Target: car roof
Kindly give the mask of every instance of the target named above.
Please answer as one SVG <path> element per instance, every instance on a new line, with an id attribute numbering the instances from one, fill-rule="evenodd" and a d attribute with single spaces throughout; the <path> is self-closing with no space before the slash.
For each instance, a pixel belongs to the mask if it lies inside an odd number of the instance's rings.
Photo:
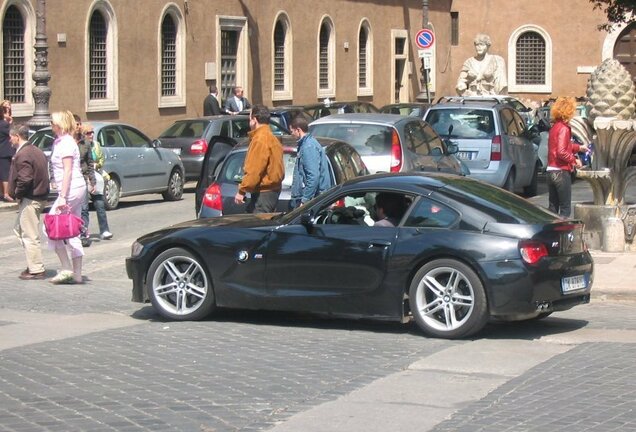
<path id="1" fill-rule="evenodd" d="M 137 129 L 141 131 L 141 129 L 136 126 L 126 123 L 119 122 L 103 121 L 97 121 L 87 120 L 82 122 L 82 125 L 91 124 L 94 128 L 99 129 L 108 126 L 116 125 L 117 126 L 128 126 Z M 48 131 L 52 130 L 51 126 L 45 126 L 47 127 L 40 128 L 34 132 L 34 134 L 43 131 Z"/>
<path id="2" fill-rule="evenodd" d="M 351 147 L 349 144 L 344 141 L 338 139 L 323 137 L 315 137 L 316 140 L 325 148 L 336 145 L 343 145 Z M 277 136 L 281 142 L 284 148 L 291 148 L 295 149 L 297 146 L 297 140 L 293 137 L 288 135 L 286 136 Z M 230 153 L 246 151 L 249 145 L 249 138 L 245 137 L 237 140 L 237 144 L 230 152 Z"/>
<path id="3" fill-rule="evenodd" d="M 412 121 L 416 117 L 407 117 L 396 114 L 380 113 L 347 113 L 345 114 L 335 114 L 320 118 L 312 122 L 311 125 L 335 123 L 343 124 L 348 123 L 356 123 L 379 124 L 391 126 L 404 121 Z"/>
<path id="4" fill-rule="evenodd" d="M 236 119 L 249 118 L 249 115 L 245 114 L 239 114 L 230 116 L 226 114 L 219 114 L 221 115 L 205 116 L 197 117 L 193 118 L 189 118 L 176 120 L 173 123 L 192 121 L 213 121 L 218 119 L 222 119 L 231 118 Z"/>

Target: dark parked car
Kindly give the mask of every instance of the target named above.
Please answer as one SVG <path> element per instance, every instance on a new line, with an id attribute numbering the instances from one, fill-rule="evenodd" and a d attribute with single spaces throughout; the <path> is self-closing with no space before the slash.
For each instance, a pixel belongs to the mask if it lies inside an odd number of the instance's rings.
<path id="1" fill-rule="evenodd" d="M 355 113 L 380 113 L 379 109 L 371 103 L 362 101 L 338 102 L 333 101 L 327 102 L 305 105 L 304 108 L 315 120 L 332 114 Z"/>
<path id="2" fill-rule="evenodd" d="M 117 208 L 120 198 L 130 196 L 153 193 L 161 193 L 164 199 L 172 201 L 181 199 L 184 185 L 184 167 L 179 157 L 173 152 L 160 146 L 136 128 L 126 124 L 95 121 L 90 123 L 94 126 L 96 140 L 101 144 L 105 156 L 104 169 L 111 177 L 105 182 L 104 195 L 105 207 L 109 210 Z M 50 127 L 38 130 L 30 137 L 29 141 L 44 151 L 49 156 L 55 137 Z"/>
<path id="3" fill-rule="evenodd" d="M 238 190 L 238 186 L 242 179 L 244 162 L 248 147 L 247 141 L 243 140 L 241 144 L 236 145 L 228 154 L 214 176 L 214 181 L 210 183 L 206 181 L 201 180 L 196 188 L 195 209 L 197 216 L 201 218 L 244 213 L 246 204 L 234 204 L 234 197 Z M 331 177 L 331 183 L 335 185 L 343 182 L 369 173 L 359 154 L 347 143 L 327 138 L 318 138 L 319 142 L 323 145 L 328 159 Z M 297 153 L 297 143 L 295 139 L 290 137 L 280 137 L 283 148 L 285 175 L 283 182 L 283 187 L 277 206 L 277 211 L 288 211 L 294 167 Z M 202 179 L 210 178 L 206 175 L 201 175 Z"/>
<path id="4" fill-rule="evenodd" d="M 396 103 L 383 106 L 380 110 L 381 113 L 396 114 L 406 116 L 412 116 L 416 117 L 423 118 L 426 111 L 430 104 L 424 103 Z"/>
<path id="5" fill-rule="evenodd" d="M 246 137 L 250 129 L 249 124 L 249 115 L 240 115 L 222 115 L 180 120 L 173 123 L 170 127 L 160 134 L 158 138 L 162 147 L 170 149 L 182 158 L 185 169 L 186 181 L 198 179 L 201 171 L 202 162 L 212 136 L 221 136 L 233 138 L 241 138 Z M 289 135 L 289 131 L 272 119 L 270 126 L 274 135 Z"/>
<path id="6" fill-rule="evenodd" d="M 370 172 L 441 171 L 464 175 L 469 172 L 454 155 L 458 149 L 454 144 L 447 145 L 432 127 L 420 118 L 403 116 L 392 114 L 338 114 L 316 120 L 310 124 L 310 130 L 313 135 L 343 140 L 353 146 L 362 157 Z"/>
<path id="7" fill-rule="evenodd" d="M 336 187 L 287 214 L 235 215 L 184 222 L 143 236 L 133 243 L 131 255 L 126 261 L 127 274 L 133 280 L 132 299 L 138 302 L 150 301 L 159 314 L 171 320 L 198 320 L 209 316 L 217 307 L 311 312 L 327 315 L 407 322 L 412 317 L 426 334 L 437 337 L 460 338 L 475 334 L 492 318 L 500 320 L 526 320 L 539 318 L 589 302 L 593 276 L 593 261 L 583 241 L 583 227 L 579 221 L 561 219 L 556 215 L 500 188 L 465 177 L 443 174 L 403 173 L 360 177 Z M 377 217 L 374 203 L 379 193 L 391 194 L 404 204 L 396 227 L 370 226 Z"/>
<path id="8" fill-rule="evenodd" d="M 304 117 L 307 121 L 309 123 L 314 120 L 310 113 L 305 110 L 303 106 L 282 106 L 278 107 L 270 108 L 271 118 L 285 128 L 285 129 L 290 130 L 291 121 L 294 117 L 299 116 Z"/>

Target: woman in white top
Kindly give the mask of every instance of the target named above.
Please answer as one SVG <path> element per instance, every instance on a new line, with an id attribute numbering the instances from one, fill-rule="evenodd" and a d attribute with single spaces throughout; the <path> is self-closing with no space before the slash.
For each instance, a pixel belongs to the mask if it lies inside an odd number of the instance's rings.
<path id="1" fill-rule="evenodd" d="M 70 111 L 53 112 L 51 124 L 52 129 L 57 137 L 54 142 L 50 159 L 50 163 L 54 182 L 57 186 L 59 194 L 49 213 L 54 214 L 62 212 L 69 212 L 80 217 L 83 203 L 86 198 L 86 183 L 81 171 L 79 148 L 73 137 L 76 125 L 73 115 Z M 82 283 L 82 259 L 84 252 L 79 236 L 66 240 L 48 240 L 49 248 L 55 250 L 61 262 L 61 270 L 50 281 L 55 284 L 65 284 Z"/>

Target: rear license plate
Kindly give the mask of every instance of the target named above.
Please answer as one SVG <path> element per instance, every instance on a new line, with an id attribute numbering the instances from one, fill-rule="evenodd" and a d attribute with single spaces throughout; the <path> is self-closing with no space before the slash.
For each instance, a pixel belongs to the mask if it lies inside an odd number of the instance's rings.
<path id="1" fill-rule="evenodd" d="M 181 151 L 181 148 L 173 148 L 171 149 L 175 154 L 180 155 Z"/>
<path id="2" fill-rule="evenodd" d="M 473 160 L 474 158 L 475 152 L 474 152 L 461 151 L 457 153 L 457 157 L 464 160 Z"/>
<path id="3" fill-rule="evenodd" d="M 588 280 L 587 275 L 578 275 L 576 276 L 562 278 L 562 282 L 561 284 L 563 294 L 587 288 Z"/>

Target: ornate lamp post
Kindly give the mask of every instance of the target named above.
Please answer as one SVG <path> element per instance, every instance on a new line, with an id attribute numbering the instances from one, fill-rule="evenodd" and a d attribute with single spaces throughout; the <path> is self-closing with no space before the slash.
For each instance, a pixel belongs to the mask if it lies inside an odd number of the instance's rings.
<path id="1" fill-rule="evenodd" d="M 429 79 L 428 75 L 430 70 L 425 68 L 425 61 L 422 57 L 420 70 L 421 74 L 421 89 L 420 93 L 416 96 L 416 100 L 421 102 L 425 102 L 430 103 L 430 95 L 428 85 Z M 422 0 L 422 29 L 430 29 L 429 22 L 429 0 Z"/>
<path id="2" fill-rule="evenodd" d="M 46 0 L 37 0 L 36 21 L 36 41 L 34 46 L 35 50 L 35 70 L 31 78 L 36 82 L 32 92 L 35 103 L 34 115 L 28 123 L 33 129 L 37 129 L 46 126 L 50 125 L 49 100 L 51 95 L 51 91 L 48 85 L 51 76 L 48 70 L 48 47 L 46 33 Z"/>

